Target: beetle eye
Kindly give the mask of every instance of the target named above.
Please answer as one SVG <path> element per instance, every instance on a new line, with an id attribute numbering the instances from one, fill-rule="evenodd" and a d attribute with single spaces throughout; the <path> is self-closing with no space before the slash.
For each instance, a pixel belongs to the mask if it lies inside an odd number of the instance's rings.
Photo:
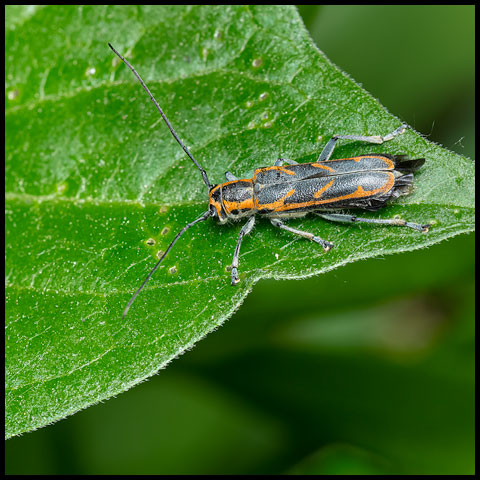
<path id="1" fill-rule="evenodd" d="M 210 205 L 210 209 L 211 215 L 213 218 L 213 219 L 218 220 L 218 213 L 216 207 L 212 205 Z"/>

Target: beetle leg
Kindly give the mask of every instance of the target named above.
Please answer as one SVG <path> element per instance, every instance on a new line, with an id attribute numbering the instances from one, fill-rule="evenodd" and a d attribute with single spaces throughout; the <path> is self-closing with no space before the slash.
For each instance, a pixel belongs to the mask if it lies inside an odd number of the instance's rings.
<path id="1" fill-rule="evenodd" d="M 227 181 L 234 181 L 238 180 L 238 178 L 230 172 L 228 171 L 226 172 L 225 173 L 225 177 Z"/>
<path id="2" fill-rule="evenodd" d="M 279 219 L 275 218 L 271 218 L 270 220 L 273 225 L 283 230 L 285 230 L 297 235 L 301 236 L 307 239 L 317 243 L 322 246 L 325 252 L 329 251 L 334 245 L 332 243 L 322 239 L 320 237 L 316 236 L 311 233 L 303 231 L 290 227 L 286 225 Z"/>
<path id="3" fill-rule="evenodd" d="M 317 162 L 328 161 L 330 158 L 336 145 L 337 140 L 342 139 L 352 140 L 357 141 L 362 141 L 375 144 L 381 144 L 387 141 L 391 140 L 397 136 L 402 134 L 406 131 L 407 125 L 403 125 L 398 128 L 392 132 L 384 136 L 368 136 L 346 135 L 336 135 L 331 138 L 322 151 L 317 161 Z"/>
<path id="4" fill-rule="evenodd" d="M 242 228 L 239 235 L 235 250 L 234 255 L 232 262 L 231 281 L 231 285 L 236 285 L 240 280 L 238 276 L 239 254 L 240 249 L 243 237 L 251 232 L 254 226 L 255 222 L 255 218 L 253 215 Z"/>
<path id="5" fill-rule="evenodd" d="M 402 219 L 374 219 L 357 217 L 352 215 L 344 214 L 324 214 L 316 213 L 321 217 L 328 220 L 346 223 L 352 223 L 359 222 L 375 224 L 379 224 L 395 226 L 407 227 L 426 233 L 428 232 L 431 225 L 427 224 L 423 224 L 423 225 L 406 221 Z"/>
<path id="6" fill-rule="evenodd" d="M 285 163 L 289 164 L 290 165 L 296 165 L 299 163 L 293 160 L 279 158 L 275 161 L 274 166 L 281 166 Z"/>

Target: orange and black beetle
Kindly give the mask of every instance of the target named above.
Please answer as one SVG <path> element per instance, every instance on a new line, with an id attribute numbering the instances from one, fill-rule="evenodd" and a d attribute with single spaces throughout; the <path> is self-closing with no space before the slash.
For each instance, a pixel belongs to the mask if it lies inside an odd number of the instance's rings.
<path id="1" fill-rule="evenodd" d="M 177 135 L 158 103 L 133 67 L 109 44 L 114 53 L 129 67 L 150 97 L 176 140 L 202 174 L 202 178 L 209 190 L 209 209 L 198 218 L 185 226 L 175 237 L 165 252 L 130 300 L 123 313 L 124 318 L 132 303 L 181 235 L 192 226 L 211 217 L 219 223 L 249 218 L 240 231 L 232 262 L 231 285 L 239 283 L 238 271 L 239 253 L 243 237 L 252 231 L 257 215 L 269 217 L 274 226 L 306 238 L 321 245 L 327 252 L 333 244 L 311 233 L 289 227 L 282 220 L 305 215 L 311 211 L 328 220 L 342 222 L 359 222 L 407 227 L 426 233 L 431 225 L 413 223 L 400 219 L 370 219 L 337 212 L 343 209 L 360 209 L 374 211 L 383 207 L 388 201 L 410 193 L 413 181 L 413 173 L 424 164 L 425 159 L 410 159 L 403 155 L 372 154 L 343 159 L 330 159 L 337 141 L 343 139 L 380 144 L 404 133 L 407 127 L 403 125 L 386 136 L 335 135 L 329 140 L 316 162 L 300 164 L 292 160 L 278 159 L 273 166 L 256 169 L 251 179 L 237 179 L 231 172 L 226 172 L 226 183 L 211 185 L 206 173 Z"/>

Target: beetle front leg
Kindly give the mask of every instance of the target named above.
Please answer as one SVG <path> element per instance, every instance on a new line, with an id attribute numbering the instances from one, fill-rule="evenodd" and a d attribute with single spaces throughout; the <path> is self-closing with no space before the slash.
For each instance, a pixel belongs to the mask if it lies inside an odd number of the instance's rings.
<path id="1" fill-rule="evenodd" d="M 316 213 L 321 217 L 327 220 L 345 223 L 353 223 L 360 222 L 374 224 L 381 224 L 385 225 L 406 227 L 411 228 L 424 233 L 428 232 L 431 225 L 427 224 L 423 224 L 423 225 L 406 221 L 402 219 L 375 219 L 363 218 L 352 215 L 344 214 L 324 214 Z"/>
<path id="2" fill-rule="evenodd" d="M 269 219 L 273 225 L 279 228 L 292 233 L 308 239 L 322 246 L 325 252 L 329 251 L 334 245 L 333 243 L 326 241 L 315 235 L 311 233 L 302 231 L 288 226 L 283 223 L 280 219 L 276 218 Z"/>
<path id="3" fill-rule="evenodd" d="M 330 158 L 336 145 L 336 142 L 340 139 L 344 139 L 358 141 L 362 141 L 375 144 L 381 144 L 387 141 L 391 140 L 397 136 L 402 134 L 407 130 L 407 125 L 403 125 L 398 128 L 392 132 L 384 136 L 368 136 L 346 135 L 336 135 L 332 137 L 322 151 L 317 161 L 317 162 L 328 161 Z"/>
<path id="4" fill-rule="evenodd" d="M 243 237 L 251 232 L 254 226 L 255 222 L 255 218 L 253 215 L 242 228 L 239 235 L 235 250 L 234 255 L 232 262 L 231 281 L 232 286 L 237 284 L 240 280 L 238 276 L 239 254 L 242 241 Z"/>

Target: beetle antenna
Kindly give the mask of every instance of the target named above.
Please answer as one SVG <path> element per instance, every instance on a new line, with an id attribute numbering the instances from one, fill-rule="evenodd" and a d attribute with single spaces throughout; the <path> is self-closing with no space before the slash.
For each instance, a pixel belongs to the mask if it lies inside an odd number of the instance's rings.
<path id="1" fill-rule="evenodd" d="M 147 276 L 141 285 L 131 298 L 128 303 L 124 311 L 122 317 L 123 321 L 128 312 L 130 307 L 145 285 L 152 276 L 171 249 L 177 241 L 183 234 L 187 230 L 195 224 L 205 220 L 211 216 L 210 209 L 200 217 L 186 225 L 176 236 L 169 246 L 165 252 L 161 257 L 157 263 Z"/>
<path id="2" fill-rule="evenodd" d="M 161 108 L 148 88 L 139 75 L 130 63 L 109 43 L 108 44 L 112 50 L 134 74 L 140 83 L 147 93 L 161 115 L 168 127 L 171 133 L 175 139 L 189 157 L 200 171 L 202 175 L 203 180 L 209 189 L 211 189 L 213 185 L 209 181 L 206 171 L 202 168 L 190 152 L 177 135 L 169 121 Z"/>

